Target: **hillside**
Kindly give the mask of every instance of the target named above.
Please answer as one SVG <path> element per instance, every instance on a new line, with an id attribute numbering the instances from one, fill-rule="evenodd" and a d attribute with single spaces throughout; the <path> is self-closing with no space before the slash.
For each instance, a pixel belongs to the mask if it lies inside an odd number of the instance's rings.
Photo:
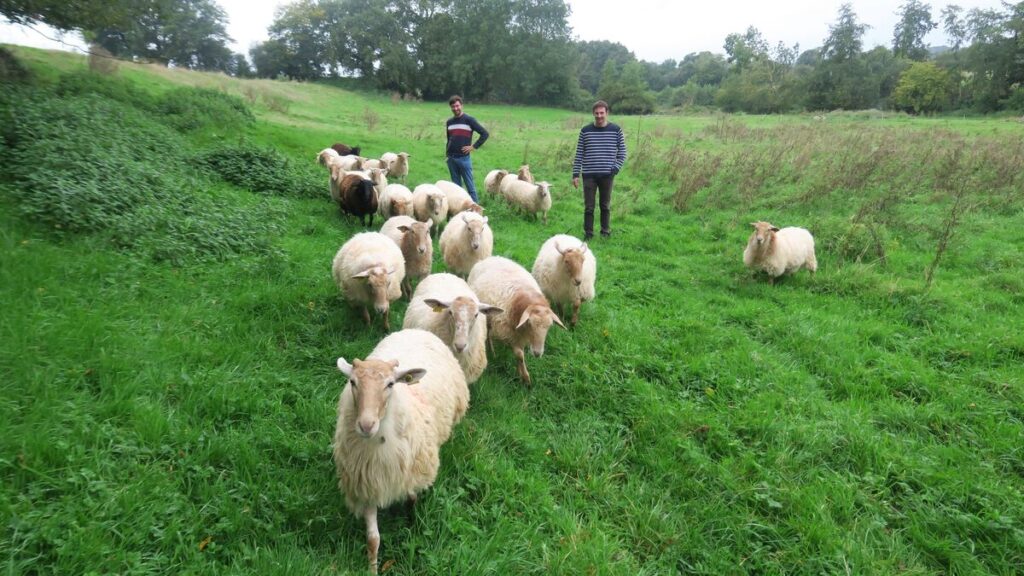
<path id="1" fill-rule="evenodd" d="M 877 574 L 1015 573 L 1024 562 L 1024 335 L 1024 193 L 1024 124 L 1011 119 L 915 118 L 872 111 L 821 116 L 610 116 L 625 130 L 631 155 L 613 193 L 613 236 L 590 244 L 598 260 L 597 296 L 572 330 L 551 329 L 543 358 L 526 358 L 535 385 L 520 383 L 511 351 L 500 345 L 472 392 L 469 412 L 443 449 L 438 479 L 410 514 L 398 505 L 380 513 L 382 569 L 388 574 Z M 335 574 L 365 570 L 364 522 L 345 511 L 330 454 L 338 398 L 345 381 L 334 359 L 364 358 L 384 335 L 379 319 L 369 329 L 341 297 L 329 274 L 332 256 L 360 227 L 329 202 L 326 173 L 315 162 L 316 152 L 335 141 L 361 145 L 364 153 L 410 152 L 410 185 L 449 178 L 442 153 L 446 103 L 412 102 L 314 84 L 230 79 L 226 76 L 123 64 L 110 76 L 90 75 L 84 57 L 8 46 L 29 72 L 29 80 L 6 84 L 0 99 L 0 397 L 0 502 L 3 512 L 0 554 L 11 574 Z M 537 179 L 552 182 L 554 203 L 546 227 L 484 194 L 496 252 L 530 268 L 542 242 L 555 233 L 581 234 L 582 200 L 568 181 L 576 135 L 589 113 L 466 103 L 466 109 L 491 131 L 491 139 L 473 158 L 478 188 L 488 170 L 529 163 Z M 756 220 L 807 227 L 816 237 L 819 272 L 797 274 L 772 284 L 742 267 L 742 250 Z M 392 308 L 392 326 L 400 326 L 407 301 Z M 435 272 L 445 269 L 435 246 Z"/>

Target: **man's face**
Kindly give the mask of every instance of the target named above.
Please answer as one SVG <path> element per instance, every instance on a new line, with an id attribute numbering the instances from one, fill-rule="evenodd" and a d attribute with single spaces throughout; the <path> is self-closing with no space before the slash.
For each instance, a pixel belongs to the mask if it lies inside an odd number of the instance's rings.
<path id="1" fill-rule="evenodd" d="M 462 115 L 462 104 L 460 101 L 456 101 L 450 104 L 450 108 L 454 116 L 457 117 Z"/>
<path id="2" fill-rule="evenodd" d="M 607 108 L 603 107 L 598 107 L 593 110 L 594 121 L 596 125 L 601 126 L 605 125 L 607 121 Z"/>

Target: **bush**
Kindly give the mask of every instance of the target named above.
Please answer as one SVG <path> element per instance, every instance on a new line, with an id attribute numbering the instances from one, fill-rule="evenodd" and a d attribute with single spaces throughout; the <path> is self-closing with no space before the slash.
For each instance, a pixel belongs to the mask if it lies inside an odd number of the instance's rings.
<path id="1" fill-rule="evenodd" d="M 30 78 L 30 72 L 17 59 L 12 52 L 5 48 L 0 47 L 0 84 L 13 83 L 26 83 Z"/>
<path id="2" fill-rule="evenodd" d="M 208 125 L 226 129 L 246 127 L 256 121 L 252 112 L 242 99 L 212 89 L 186 87 L 173 89 L 163 94 L 159 99 L 156 106 L 157 112 L 165 116 L 168 124 L 184 132 L 193 131 Z"/>
<path id="3" fill-rule="evenodd" d="M 156 110 L 156 103 L 154 98 L 136 87 L 128 81 L 120 78 L 111 78 L 91 71 L 70 72 L 61 76 L 56 87 L 56 95 L 64 97 L 81 96 L 93 94 L 132 106 L 139 109 L 152 112 Z"/>
<path id="4" fill-rule="evenodd" d="M 4 130 L 6 149 L 0 177 L 13 183 L 12 194 L 21 215 L 46 225 L 59 234 L 98 233 L 109 237 L 114 245 L 143 253 L 155 259 L 175 261 L 218 259 L 240 254 L 269 253 L 277 218 L 264 206 L 258 212 L 216 202 L 209 183 L 196 175 L 183 156 L 186 145 L 179 135 L 134 108 L 94 94 L 59 98 L 39 91 L 25 91 L 0 99 L 0 116 L 14 119 Z"/>
<path id="5" fill-rule="evenodd" d="M 279 152 L 272 148 L 262 148 L 251 145 L 242 144 L 237 146 L 224 146 L 207 151 L 197 156 L 195 162 L 199 165 L 210 170 L 226 181 L 238 186 L 255 192 L 267 194 L 313 198 L 321 198 L 325 196 L 326 186 L 322 172 L 311 166 L 301 168 L 296 166 Z"/>

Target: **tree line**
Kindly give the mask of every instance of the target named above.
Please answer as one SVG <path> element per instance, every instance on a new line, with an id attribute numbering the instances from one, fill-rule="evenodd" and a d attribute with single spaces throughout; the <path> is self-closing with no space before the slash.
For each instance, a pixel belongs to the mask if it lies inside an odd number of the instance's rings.
<path id="1" fill-rule="evenodd" d="M 52 0 L 0 0 L 0 13 L 16 22 L 42 21 L 62 29 L 81 28 L 86 39 L 119 57 L 155 61 L 178 67 L 223 71 L 234 76 L 280 78 L 310 81 L 354 76 L 367 86 L 414 98 L 443 99 L 456 92 L 472 100 L 574 107 L 601 97 L 620 113 L 648 113 L 657 109 L 701 106 L 753 113 L 876 108 L 928 113 L 957 109 L 987 112 L 1024 109 L 1024 2 L 1002 2 L 999 9 L 964 9 L 951 3 L 936 14 L 921 0 L 908 0 L 900 5 L 891 45 L 865 49 L 862 39 L 869 26 L 859 21 L 851 5 L 843 4 L 820 47 L 801 51 L 799 45 L 771 44 L 755 26 L 724 38 L 723 53 L 699 52 L 657 63 L 638 60 L 628 48 L 616 42 L 574 40 L 568 21 L 570 7 L 562 0 L 297 0 L 279 9 L 269 30 L 269 39 L 252 47 L 248 57 L 230 52 L 224 11 L 212 0 L 87 0 L 69 3 Z M 940 50 L 928 49 L 924 36 L 941 27 L 953 44 Z"/>

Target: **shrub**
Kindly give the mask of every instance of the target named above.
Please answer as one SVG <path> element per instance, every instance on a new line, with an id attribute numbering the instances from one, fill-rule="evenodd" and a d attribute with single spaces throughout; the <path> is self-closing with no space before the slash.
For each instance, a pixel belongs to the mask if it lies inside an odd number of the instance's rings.
<path id="1" fill-rule="evenodd" d="M 59 98 L 39 91 L 25 91 L 0 99 L 0 117 L 13 118 L 12 126 L 5 126 L 5 161 L 0 168 L 0 176 L 14 184 L 10 190 L 21 215 L 52 228 L 58 235 L 96 233 L 106 236 L 115 246 L 140 252 L 155 259 L 175 261 L 218 259 L 241 254 L 268 254 L 278 217 L 265 206 L 255 211 L 217 202 L 209 183 L 194 174 L 183 156 L 186 145 L 179 135 L 134 108 L 95 94 Z"/>
<path id="2" fill-rule="evenodd" d="M 215 126 L 223 129 L 240 128 L 254 123 L 255 117 L 243 100 L 216 90 L 202 88 L 187 87 L 173 89 L 163 94 L 157 102 L 157 112 L 165 116 L 167 123 L 177 129 L 186 132 L 196 130 L 205 126 Z"/>
<path id="3" fill-rule="evenodd" d="M 11 83 L 25 83 L 30 77 L 30 72 L 17 59 L 12 52 L 5 48 L 0 47 L 0 84 Z"/>
<path id="4" fill-rule="evenodd" d="M 89 47 L 89 53 L 88 60 L 89 70 L 95 73 L 103 75 L 112 75 L 116 73 L 118 69 L 118 60 L 107 50 L 98 44 L 94 44 Z"/>
<path id="5" fill-rule="evenodd" d="M 225 146 L 206 151 L 198 155 L 194 161 L 199 165 L 210 170 L 226 181 L 238 186 L 255 192 L 274 195 L 319 198 L 324 196 L 325 185 L 322 173 L 311 166 L 303 168 L 296 166 L 279 152 L 272 148 L 262 148 L 251 145 L 242 144 L 237 146 Z"/>
<path id="6" fill-rule="evenodd" d="M 98 95 L 104 98 L 124 103 L 144 111 L 155 111 L 156 103 L 153 97 L 137 88 L 128 81 L 120 78 L 112 78 L 90 71 L 81 71 L 64 74 L 60 77 L 56 89 L 56 94 L 63 97 L 78 96 L 93 94 Z"/>

